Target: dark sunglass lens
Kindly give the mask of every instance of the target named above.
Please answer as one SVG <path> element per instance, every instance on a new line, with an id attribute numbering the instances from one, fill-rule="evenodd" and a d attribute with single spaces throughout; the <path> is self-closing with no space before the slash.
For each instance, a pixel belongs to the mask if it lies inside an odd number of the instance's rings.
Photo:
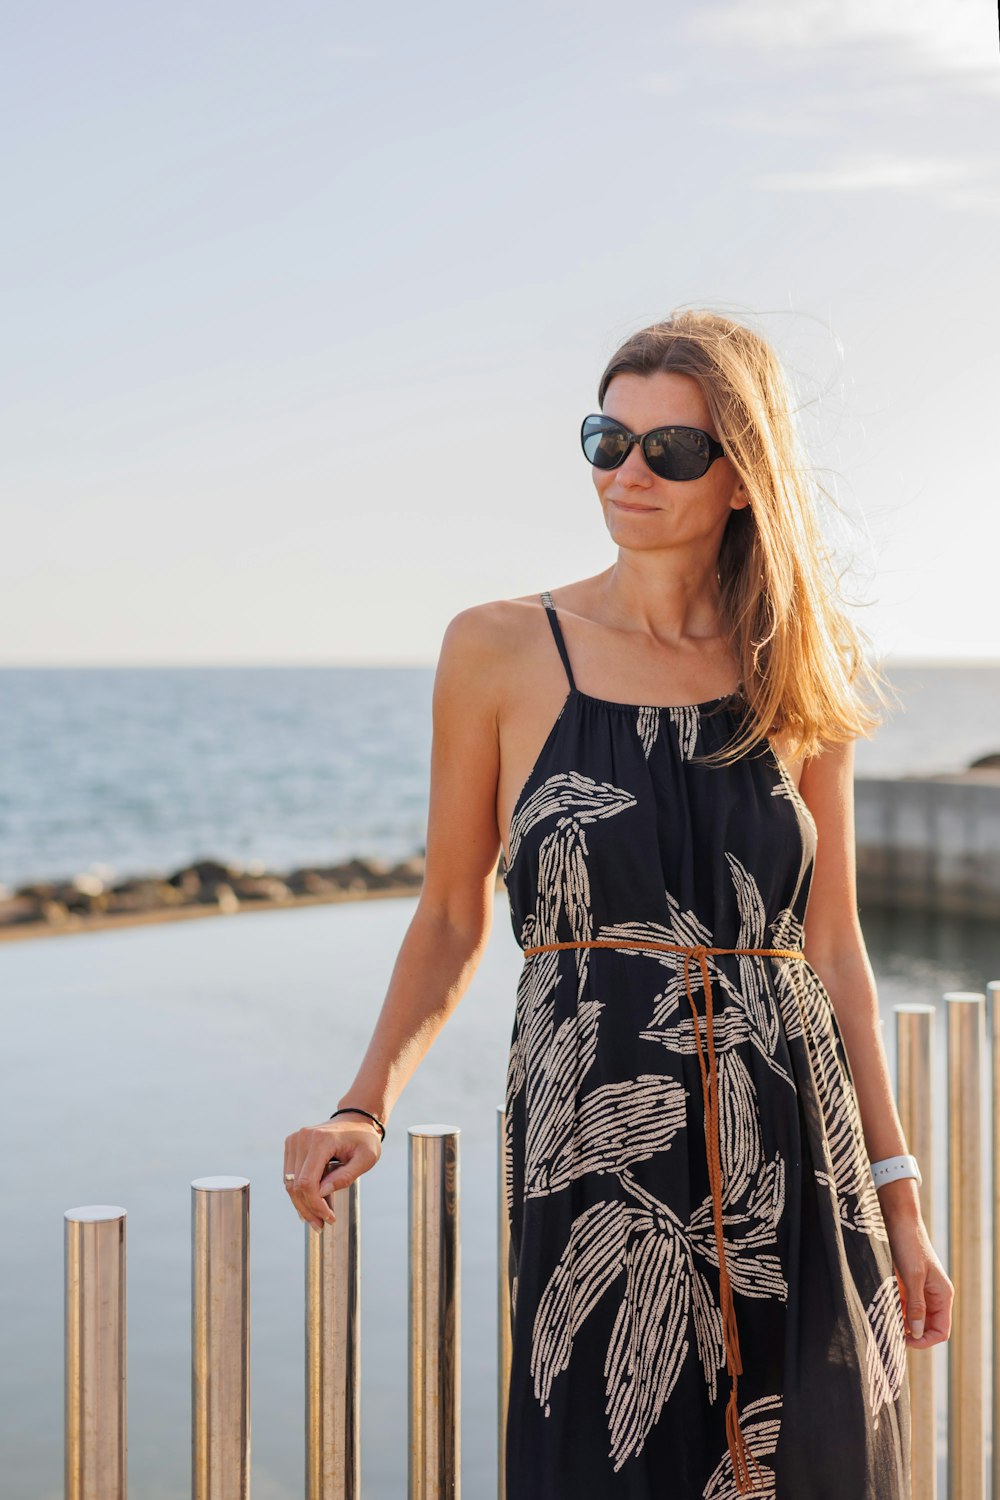
<path id="1" fill-rule="evenodd" d="M 650 468 L 661 477 L 680 481 L 698 478 L 706 472 L 708 465 L 708 445 L 704 433 L 696 429 L 678 428 L 665 428 L 650 434 L 646 441 L 645 452 Z"/>
<path id="2" fill-rule="evenodd" d="M 593 466 L 603 469 L 615 468 L 622 460 L 627 448 L 627 436 L 623 429 L 614 424 L 610 420 L 601 418 L 588 418 L 583 425 L 582 434 L 582 445 L 586 458 Z"/>

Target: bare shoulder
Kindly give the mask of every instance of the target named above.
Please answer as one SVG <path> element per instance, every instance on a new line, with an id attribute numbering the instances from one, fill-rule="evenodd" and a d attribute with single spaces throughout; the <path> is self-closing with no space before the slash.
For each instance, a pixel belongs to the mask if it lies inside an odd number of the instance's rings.
<path id="1" fill-rule="evenodd" d="M 467 703 L 499 709 L 507 691 L 515 664 L 537 630 L 541 607 L 538 594 L 510 599 L 497 599 L 470 606 L 460 611 L 449 620 L 443 634 L 435 681 L 435 695 L 439 699 L 457 691 Z"/>

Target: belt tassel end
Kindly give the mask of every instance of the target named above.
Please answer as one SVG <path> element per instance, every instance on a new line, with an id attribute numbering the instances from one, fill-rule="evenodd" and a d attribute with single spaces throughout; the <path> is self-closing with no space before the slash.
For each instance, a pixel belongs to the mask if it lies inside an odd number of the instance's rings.
<path id="1" fill-rule="evenodd" d="M 756 1458 L 750 1450 L 741 1429 L 737 1404 L 736 1382 L 734 1378 L 731 1394 L 727 1404 L 726 1419 L 727 1442 L 732 1460 L 736 1487 L 739 1494 L 753 1493 L 757 1488 L 756 1480 L 751 1476 L 749 1466 L 752 1462 L 758 1479 L 762 1478 L 762 1471 Z"/>

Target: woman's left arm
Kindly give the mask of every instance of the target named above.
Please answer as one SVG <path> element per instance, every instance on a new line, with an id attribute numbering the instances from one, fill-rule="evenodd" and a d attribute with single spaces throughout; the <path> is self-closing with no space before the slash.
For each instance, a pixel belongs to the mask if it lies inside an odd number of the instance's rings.
<path id="1" fill-rule="evenodd" d="M 876 983 L 861 928 L 857 904 L 854 811 L 854 743 L 825 746 L 823 753 L 804 763 L 799 790 L 816 823 L 818 840 L 805 922 L 803 950 L 828 991 L 843 1038 L 855 1084 L 867 1151 L 871 1161 L 908 1152 L 894 1097 L 880 1021 Z M 901 1282 L 911 1347 L 927 1347 L 949 1337 L 953 1289 L 930 1243 L 921 1213 L 918 1186 L 914 1178 L 903 1178 L 877 1189 L 896 1269 Z"/>

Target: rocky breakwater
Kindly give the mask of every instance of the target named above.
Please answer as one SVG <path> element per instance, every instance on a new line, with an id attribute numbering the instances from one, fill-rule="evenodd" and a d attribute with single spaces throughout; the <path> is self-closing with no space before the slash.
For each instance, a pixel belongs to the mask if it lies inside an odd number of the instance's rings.
<path id="1" fill-rule="evenodd" d="M 355 857 L 334 865 L 299 868 L 288 872 L 270 871 L 258 862 L 240 866 L 203 858 L 168 875 L 142 875 L 113 881 L 91 872 L 66 880 L 29 883 L 12 890 L 0 887 L 0 938 L 68 932 L 174 918 L 236 913 L 245 910 L 412 894 L 423 884 L 424 854 L 420 853 L 400 862 Z"/>

